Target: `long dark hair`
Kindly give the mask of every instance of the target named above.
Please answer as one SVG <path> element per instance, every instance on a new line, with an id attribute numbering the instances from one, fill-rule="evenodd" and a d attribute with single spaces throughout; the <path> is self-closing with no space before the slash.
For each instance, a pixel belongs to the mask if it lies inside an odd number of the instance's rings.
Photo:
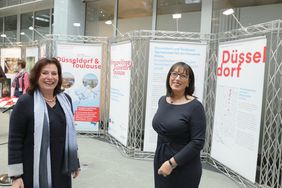
<path id="1" fill-rule="evenodd" d="M 172 72 L 178 67 L 179 67 L 183 68 L 184 72 L 184 73 L 188 75 L 189 86 L 185 88 L 185 97 L 187 97 L 187 95 L 193 96 L 193 95 L 195 88 L 195 82 L 194 73 L 191 67 L 187 64 L 183 62 L 178 62 L 173 65 L 172 66 L 168 72 L 166 80 L 166 96 L 170 97 L 173 96 L 173 93 L 169 83 L 171 72 Z"/>
<path id="2" fill-rule="evenodd" d="M 61 88 L 62 84 L 62 71 L 60 63 L 56 58 L 49 58 L 51 59 L 45 58 L 43 58 L 38 61 L 37 62 L 31 70 L 30 73 L 29 79 L 30 85 L 27 92 L 32 95 L 39 87 L 38 81 L 43 67 L 49 64 L 53 64 L 57 67 L 58 71 L 58 83 L 54 90 L 54 95 L 58 94 L 58 93 L 62 92 Z"/>

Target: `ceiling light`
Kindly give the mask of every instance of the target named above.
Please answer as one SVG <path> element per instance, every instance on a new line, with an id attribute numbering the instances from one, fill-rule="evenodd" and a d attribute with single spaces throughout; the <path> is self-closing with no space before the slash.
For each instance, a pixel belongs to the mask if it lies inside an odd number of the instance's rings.
<path id="1" fill-rule="evenodd" d="M 50 16 L 46 14 L 42 14 L 44 15 L 40 15 L 41 17 L 50 18 Z"/>
<path id="2" fill-rule="evenodd" d="M 73 26 L 76 27 L 80 27 L 81 26 L 80 23 L 73 23 Z"/>
<path id="3" fill-rule="evenodd" d="M 182 15 L 178 13 L 179 14 L 174 14 L 172 15 L 173 19 L 179 19 L 183 16 Z"/>
<path id="4" fill-rule="evenodd" d="M 49 22 L 49 19 L 44 18 L 40 17 L 35 17 L 35 19 L 41 21 L 45 22 Z"/>
<path id="5" fill-rule="evenodd" d="M 7 35 L 5 34 L 1 34 L 2 39 L 3 38 L 7 37 Z"/>
<path id="6" fill-rule="evenodd" d="M 48 23 L 49 22 L 49 18 L 46 18 L 45 16 L 45 18 L 37 16 L 34 17 L 33 15 L 32 18 L 40 21 L 47 22 Z M 41 16 L 42 16 L 42 15 L 41 14 Z"/>
<path id="7" fill-rule="evenodd" d="M 105 22 L 105 24 L 110 25 L 113 23 L 111 22 L 113 21 L 109 20 Z"/>
<path id="8" fill-rule="evenodd" d="M 247 28 L 246 28 L 242 25 L 238 19 L 234 14 L 234 10 L 231 8 L 232 9 L 228 9 L 223 12 L 223 14 L 229 16 L 227 15 L 232 15 L 232 16 L 240 26 L 242 29 L 248 33 Z"/>
<path id="9" fill-rule="evenodd" d="M 231 7 L 231 9 L 228 9 L 223 12 L 224 15 L 230 15 L 234 13 L 234 11 Z"/>
<path id="10" fill-rule="evenodd" d="M 185 0 L 185 4 L 188 4 L 199 3 L 202 1 L 200 0 Z"/>
<path id="11" fill-rule="evenodd" d="M 20 35 L 25 35 L 25 32 L 21 32 Z"/>
<path id="12" fill-rule="evenodd" d="M 27 29 L 32 30 L 33 30 L 35 29 L 31 26 Z"/>

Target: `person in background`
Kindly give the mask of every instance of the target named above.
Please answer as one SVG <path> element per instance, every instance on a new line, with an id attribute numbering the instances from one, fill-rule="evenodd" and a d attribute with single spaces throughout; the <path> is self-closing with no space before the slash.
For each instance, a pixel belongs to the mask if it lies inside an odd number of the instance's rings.
<path id="1" fill-rule="evenodd" d="M 12 83 L 12 86 L 14 90 L 14 92 L 13 96 L 17 97 L 21 96 L 21 95 L 26 93 L 27 89 L 29 86 L 29 76 L 28 72 L 25 71 L 26 63 L 24 60 L 19 60 L 17 64 L 18 68 L 18 72 L 15 77 Z"/>
<path id="2" fill-rule="evenodd" d="M 73 119 L 72 102 L 70 96 L 61 91 L 62 79 L 62 71 L 61 66 L 58 60 L 54 58 L 49 59 L 45 58 L 39 60 L 32 69 L 30 75 L 30 86 L 26 94 L 20 97 L 15 105 L 11 114 L 10 121 L 8 147 L 8 173 L 12 180 L 12 188 L 71 188 L 71 175 L 74 179 L 79 175 L 80 167 L 77 153 L 78 148 L 76 138 L 76 132 Z"/>
<path id="3" fill-rule="evenodd" d="M 6 79 L 6 76 L 3 70 L 1 64 L 0 66 L 0 79 Z"/>
<path id="4" fill-rule="evenodd" d="M 153 119 L 152 124 L 154 129 L 158 135 L 157 147 L 155 152 L 154 163 L 154 172 L 155 188 L 198 188 L 202 173 L 202 167 L 200 157 L 200 152 L 204 146 L 206 125 L 205 111 L 202 105 L 193 94 L 194 93 L 195 85 L 194 73 L 190 66 L 183 62 L 178 62 L 171 67 L 167 75 L 166 84 L 166 96 L 163 96 L 159 99 L 157 111 Z"/>

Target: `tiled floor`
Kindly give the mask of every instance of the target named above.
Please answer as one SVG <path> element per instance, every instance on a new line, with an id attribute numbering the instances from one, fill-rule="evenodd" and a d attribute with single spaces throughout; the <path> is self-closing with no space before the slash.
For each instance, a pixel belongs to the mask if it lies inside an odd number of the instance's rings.
<path id="1" fill-rule="evenodd" d="M 154 188 L 153 177 L 153 160 L 137 160 L 125 157 L 120 152 L 116 147 L 104 141 L 86 136 L 78 136 L 78 141 L 80 158 L 82 170 L 81 174 L 78 178 L 73 180 L 73 188 Z M 240 186 L 222 174 L 216 172 L 208 168 L 204 168 L 200 188 L 239 188 Z M 8 125 L 8 115 L 0 113 L 0 174 L 7 173 L 7 147 Z"/>

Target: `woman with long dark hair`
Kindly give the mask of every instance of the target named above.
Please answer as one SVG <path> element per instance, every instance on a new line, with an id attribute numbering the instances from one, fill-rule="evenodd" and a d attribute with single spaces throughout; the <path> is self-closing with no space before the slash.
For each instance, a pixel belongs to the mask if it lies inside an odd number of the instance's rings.
<path id="1" fill-rule="evenodd" d="M 167 91 L 166 96 L 161 97 L 158 104 L 158 109 L 153 119 L 153 128 L 158 134 L 158 138 L 154 161 L 154 170 L 155 188 L 198 188 L 202 172 L 202 167 L 200 157 L 200 152 L 204 145 L 205 137 L 206 122 L 204 109 L 202 105 L 193 94 L 195 89 L 195 85 L 194 73 L 190 66 L 183 62 L 178 62 L 171 67 L 167 75 L 166 84 Z"/>

